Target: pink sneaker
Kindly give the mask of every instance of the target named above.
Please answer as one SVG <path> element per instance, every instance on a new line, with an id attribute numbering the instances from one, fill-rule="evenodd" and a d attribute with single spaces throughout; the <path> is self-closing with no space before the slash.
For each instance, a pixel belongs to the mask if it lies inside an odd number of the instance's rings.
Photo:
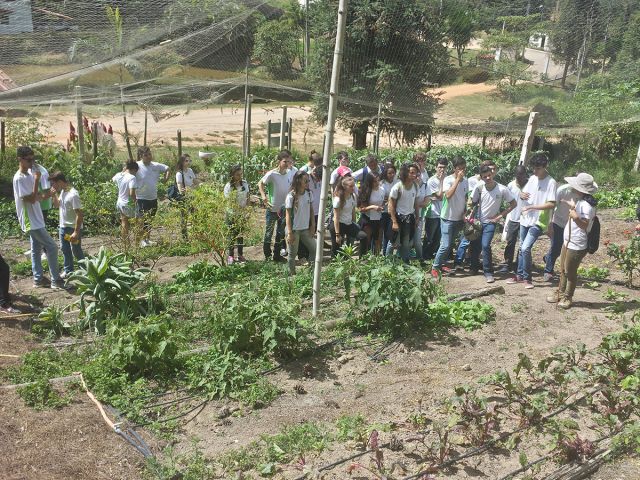
<path id="1" fill-rule="evenodd" d="M 227 261 L 227 265 L 232 265 L 234 263 L 234 259 L 233 256 L 228 256 Z"/>
<path id="2" fill-rule="evenodd" d="M 508 284 L 518 284 L 523 282 L 523 281 L 522 277 L 516 275 L 515 277 L 510 278 L 505 282 Z"/>
<path id="3" fill-rule="evenodd" d="M 236 261 L 239 263 L 246 263 L 246 261 L 245 257 L 241 255 L 241 256 L 238 257 Z"/>
<path id="4" fill-rule="evenodd" d="M 526 280 L 525 279 L 524 284 L 525 289 L 533 289 L 534 287 L 534 285 L 531 280 Z"/>

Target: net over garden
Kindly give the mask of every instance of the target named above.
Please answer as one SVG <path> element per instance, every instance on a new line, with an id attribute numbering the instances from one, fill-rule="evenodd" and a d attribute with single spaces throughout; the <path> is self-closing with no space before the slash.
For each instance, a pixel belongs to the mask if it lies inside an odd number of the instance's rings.
<path id="1" fill-rule="evenodd" d="M 347 10 L 347 26 L 339 93 L 339 125 L 351 134 L 354 146 L 362 148 L 379 123 L 382 132 L 400 142 L 412 142 L 440 129 L 495 134 L 521 132 L 530 111 L 539 111 L 541 128 L 564 134 L 609 122 L 636 122 L 640 115 L 640 4 L 631 0 L 350 0 Z M 78 92 L 84 106 L 97 113 L 121 106 L 149 111 L 158 122 L 177 109 L 188 110 L 244 102 L 245 87 L 256 103 L 291 102 L 302 104 L 320 124 L 326 117 L 338 4 L 336 0 L 269 0 L 0 0 L 0 109 L 10 115 L 12 110 L 32 111 L 67 105 L 71 110 Z"/>

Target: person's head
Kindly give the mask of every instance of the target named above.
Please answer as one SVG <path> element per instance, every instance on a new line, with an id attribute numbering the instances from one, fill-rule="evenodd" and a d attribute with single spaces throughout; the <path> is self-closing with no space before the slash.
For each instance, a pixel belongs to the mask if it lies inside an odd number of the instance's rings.
<path id="1" fill-rule="evenodd" d="M 541 179 L 546 177 L 548 173 L 547 168 L 549 161 L 548 156 L 543 152 L 538 152 L 531 157 L 530 162 L 532 166 L 534 175 Z"/>
<path id="2" fill-rule="evenodd" d="M 292 181 L 290 190 L 296 194 L 300 194 L 304 193 L 304 191 L 308 189 L 309 181 L 309 176 L 306 171 L 298 170 L 294 175 Z"/>
<path id="3" fill-rule="evenodd" d="M 384 179 L 389 183 L 393 182 L 396 176 L 397 172 L 396 166 L 393 162 L 387 161 L 384 165 Z"/>
<path id="4" fill-rule="evenodd" d="M 233 165 L 230 169 L 229 176 L 229 182 L 233 185 L 240 185 L 240 184 L 242 180 L 243 173 L 242 166 L 239 164 L 235 164 L 237 165 Z"/>
<path id="5" fill-rule="evenodd" d="M 313 177 L 317 181 L 322 179 L 323 169 L 322 165 L 317 165 L 319 166 L 315 166 L 311 172 Z"/>
<path id="6" fill-rule="evenodd" d="M 351 176 L 352 172 L 350 168 L 346 166 L 339 166 L 336 172 L 339 178 L 342 178 L 347 176 Z"/>
<path id="7" fill-rule="evenodd" d="M 125 168 L 129 171 L 128 172 L 134 175 L 135 175 L 138 170 L 139 170 L 139 166 L 137 162 L 130 160 L 132 161 L 127 161 Z"/>
<path id="8" fill-rule="evenodd" d="M 523 165 L 518 165 L 515 169 L 515 179 L 517 184 L 522 187 L 527 183 L 528 177 L 526 167 Z"/>
<path id="9" fill-rule="evenodd" d="M 289 167 L 289 161 L 290 155 L 288 151 L 286 150 L 281 150 L 277 155 L 277 167 L 281 172 L 287 170 Z"/>
<path id="10" fill-rule="evenodd" d="M 446 157 L 440 157 L 437 159 L 436 168 L 436 172 L 438 175 L 442 175 L 446 172 L 448 164 L 448 161 Z"/>
<path id="11" fill-rule="evenodd" d="M 191 162 L 191 158 L 188 154 L 184 154 L 179 157 L 177 164 L 177 170 L 179 171 L 183 171 L 189 168 L 190 168 Z"/>
<path id="12" fill-rule="evenodd" d="M 19 146 L 17 149 L 17 156 L 19 163 L 20 168 L 25 172 L 30 168 L 31 168 L 34 162 L 34 151 L 28 146 Z"/>
<path id="13" fill-rule="evenodd" d="M 138 147 L 137 154 L 137 159 L 143 161 L 143 163 L 148 164 L 152 161 L 153 157 L 150 148 L 147 146 L 140 146 L 142 147 Z"/>
<path id="14" fill-rule="evenodd" d="M 596 192 L 598 190 L 598 186 L 594 180 L 592 175 L 585 173 L 579 173 L 573 177 L 565 177 L 565 180 L 569 185 L 575 194 L 580 198 L 593 196 Z"/>
<path id="15" fill-rule="evenodd" d="M 341 178 L 337 185 L 336 193 L 343 199 L 347 195 L 349 195 L 353 193 L 355 189 L 355 183 L 354 179 L 350 176 L 345 177 Z"/>
<path id="16" fill-rule="evenodd" d="M 365 161 L 368 169 L 370 171 L 377 171 L 378 169 L 378 163 L 379 161 L 378 156 L 372 153 L 369 153 L 366 157 Z"/>
<path id="17" fill-rule="evenodd" d="M 377 172 L 374 171 L 369 173 L 365 178 L 363 182 L 359 191 L 359 195 L 358 202 L 360 206 L 364 206 L 368 205 L 370 200 L 371 192 L 377 189 L 379 185 L 380 180 Z"/>
<path id="18" fill-rule="evenodd" d="M 401 165 L 399 171 L 398 176 L 400 180 L 403 184 L 407 184 L 412 183 L 415 179 L 417 174 L 418 168 L 415 164 L 405 163 Z"/>
<path id="19" fill-rule="evenodd" d="M 480 168 L 479 172 L 481 180 L 483 180 L 488 187 L 492 187 L 495 182 L 493 178 L 494 174 L 492 168 L 488 165 L 482 165 Z"/>
<path id="20" fill-rule="evenodd" d="M 480 167 L 487 166 L 491 169 L 493 176 L 494 178 L 497 172 L 497 164 L 492 160 L 486 160 L 481 163 Z M 480 170 L 480 174 L 482 177 L 482 173 Z"/>
<path id="21" fill-rule="evenodd" d="M 339 151 L 337 155 L 338 162 L 340 166 L 349 166 L 350 160 L 347 152 L 345 151 Z"/>
<path id="22" fill-rule="evenodd" d="M 419 167 L 420 171 L 423 171 L 425 167 L 426 159 L 426 154 L 423 152 L 416 152 L 413 156 L 413 163 L 417 165 Z"/>
<path id="23" fill-rule="evenodd" d="M 462 157 L 458 155 L 456 156 L 455 156 L 452 162 L 455 174 L 456 173 L 467 170 L 466 169 L 466 160 Z"/>
<path id="24" fill-rule="evenodd" d="M 310 153 L 308 161 L 309 165 L 313 166 L 317 166 L 322 165 L 322 161 L 323 161 L 322 155 L 321 155 L 314 150 Z"/>
<path id="25" fill-rule="evenodd" d="M 66 177 L 61 171 L 57 171 L 52 174 L 49 178 L 50 183 L 56 192 L 61 192 L 67 187 L 68 183 Z"/>

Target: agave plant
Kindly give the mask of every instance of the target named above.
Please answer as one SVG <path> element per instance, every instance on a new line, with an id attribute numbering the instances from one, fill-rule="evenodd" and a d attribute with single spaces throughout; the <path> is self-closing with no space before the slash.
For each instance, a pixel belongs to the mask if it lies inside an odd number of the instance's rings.
<path id="1" fill-rule="evenodd" d="M 127 260 L 124 254 L 112 254 L 102 246 L 96 256 L 86 258 L 79 262 L 80 266 L 67 280 L 75 286 L 79 295 L 78 303 L 80 310 L 80 329 L 94 328 L 97 333 L 105 333 L 105 321 L 119 316 L 131 319 L 147 313 L 135 297 L 133 289 L 146 275 L 150 270 L 143 268 L 132 269 L 131 261 Z"/>

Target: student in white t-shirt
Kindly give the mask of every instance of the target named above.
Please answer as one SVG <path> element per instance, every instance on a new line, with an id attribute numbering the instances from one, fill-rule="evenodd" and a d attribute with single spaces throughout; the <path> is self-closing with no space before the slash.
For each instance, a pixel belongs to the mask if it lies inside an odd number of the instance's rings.
<path id="1" fill-rule="evenodd" d="M 423 253 L 423 236 L 427 207 L 430 202 L 428 187 L 427 183 L 423 181 L 421 174 L 419 165 L 415 165 L 415 175 L 416 179 L 415 183 L 418 191 L 416 201 L 417 210 L 416 225 L 413 241 L 413 246 L 415 250 L 417 258 L 422 265 L 424 264 Z"/>
<path id="2" fill-rule="evenodd" d="M 565 180 L 575 193 L 577 200 L 571 198 L 562 200 L 569 208 L 569 217 L 564 229 L 563 236 L 564 241 L 560 258 L 560 267 L 561 271 L 560 280 L 557 292 L 547 298 L 550 303 L 557 303 L 560 308 L 567 309 L 571 307 L 577 281 L 577 272 L 581 262 L 587 254 L 588 242 L 588 233 L 591 229 L 596 215 L 596 202 L 592 195 L 597 191 L 597 185 L 594 181 L 592 176 L 586 173 L 580 173 L 575 177 L 566 177 Z"/>
<path id="3" fill-rule="evenodd" d="M 549 249 L 544 258 L 545 263 L 544 274 L 544 280 L 549 282 L 553 280 L 554 267 L 556 262 L 560 255 L 563 243 L 563 236 L 564 228 L 569 218 L 569 200 L 578 201 L 580 197 L 578 192 L 575 192 L 569 184 L 565 184 L 558 187 L 556 194 L 556 201 L 552 216 L 552 220 L 549 225 L 547 233 L 551 240 Z"/>
<path id="4" fill-rule="evenodd" d="M 414 154 L 412 159 L 414 164 L 418 167 L 418 179 L 420 179 L 421 183 L 427 184 L 429 178 L 429 174 L 426 168 L 426 160 L 427 158 L 426 153 L 419 151 Z"/>
<path id="5" fill-rule="evenodd" d="M 306 172 L 310 174 L 318 165 L 322 165 L 322 155 L 314 150 L 312 150 L 309 155 L 308 159 L 307 164 L 301 167 L 300 170 Z"/>
<path id="6" fill-rule="evenodd" d="M 258 183 L 258 187 L 260 192 L 263 203 L 266 208 L 266 221 L 265 234 L 263 240 L 263 252 L 266 260 L 271 259 L 272 254 L 271 245 L 274 229 L 276 230 L 273 254 L 273 261 L 282 263 L 286 262 L 282 254 L 282 250 L 284 250 L 285 220 L 283 207 L 287 195 L 290 189 L 291 179 L 289 172 L 289 155 L 287 151 L 280 151 L 277 156 L 277 167 L 266 173 Z"/>
<path id="7" fill-rule="evenodd" d="M 157 211 L 158 206 L 157 193 L 157 186 L 161 175 L 165 182 L 169 179 L 170 170 L 167 165 L 153 161 L 153 156 L 148 146 L 143 146 L 138 148 L 137 156 L 138 160 L 138 170 L 136 174 L 137 184 L 136 196 L 137 214 L 142 220 L 142 238 L 140 242 L 140 247 L 152 246 L 154 242 L 150 242 L 151 222 Z"/>
<path id="8" fill-rule="evenodd" d="M 313 201 L 314 223 L 317 227 L 318 223 L 318 216 L 320 207 L 321 199 L 322 176 L 323 172 L 322 163 L 322 156 L 314 151 L 310 156 L 311 161 L 313 161 L 313 168 L 306 170 L 309 175 L 309 184 L 308 188 L 312 196 Z M 313 262 L 315 259 L 310 256 L 308 251 L 304 245 L 304 243 L 300 243 L 298 250 L 298 259 L 306 259 Z M 304 168 L 309 166 L 305 166 L 299 170 L 305 172 Z"/>
<path id="9" fill-rule="evenodd" d="M 181 195 L 186 195 L 188 191 L 195 187 L 196 183 L 196 176 L 191 166 L 192 162 L 191 157 L 187 154 L 183 154 L 178 160 L 176 168 L 176 174 L 175 179 L 178 190 Z"/>
<path id="10" fill-rule="evenodd" d="M 482 267 L 487 283 L 494 283 L 491 243 L 495 233 L 496 225 L 506 217 L 516 206 L 516 201 L 507 187 L 496 182 L 493 177 L 494 173 L 489 165 L 485 165 L 480 168 L 481 180 L 471 194 L 471 202 L 477 209 L 477 218 L 482 226 L 482 232 L 479 238 L 470 242 L 471 256 L 471 273 L 476 273 L 480 267 L 480 255 L 482 252 Z M 504 210 L 502 207 L 503 203 L 508 205 Z"/>
<path id="11" fill-rule="evenodd" d="M 338 170 L 343 166 L 349 168 L 350 160 L 347 152 L 343 151 L 337 153 L 338 167 L 331 172 L 330 181 L 329 183 L 333 190 L 336 186 L 337 179 L 339 178 Z"/>
<path id="12" fill-rule="evenodd" d="M 427 186 L 427 192 L 430 202 L 427 208 L 425 219 L 425 233 L 423 243 L 423 260 L 433 260 L 440 244 L 441 230 L 441 222 L 440 218 L 442 205 L 442 201 L 444 194 L 443 185 L 449 160 L 445 157 L 440 157 L 437 161 L 435 175 L 428 179 Z"/>
<path id="13" fill-rule="evenodd" d="M 224 196 L 230 199 L 230 207 L 226 213 L 226 222 L 229 227 L 230 239 L 228 250 L 227 264 L 231 266 L 234 262 L 243 263 L 246 261 L 243 255 L 243 228 L 247 222 L 247 207 L 250 194 L 248 182 L 243 179 L 243 171 L 240 164 L 231 167 L 229 175 L 229 180 L 226 184 L 223 191 Z M 237 248 L 238 257 L 234 257 L 235 248 Z"/>
<path id="14" fill-rule="evenodd" d="M 83 222 L 83 213 L 82 206 L 79 195 L 76 189 L 71 186 L 62 172 L 56 172 L 49 178 L 53 189 L 58 196 L 53 196 L 53 204 L 59 208 L 59 238 L 64 260 L 64 272 L 61 273 L 61 277 L 65 278 L 74 271 L 74 256 L 77 261 L 84 259 L 84 255 L 81 245 L 81 233 Z"/>
<path id="15" fill-rule="evenodd" d="M 555 207 L 556 199 L 556 182 L 547 172 L 548 158 L 544 152 L 533 155 L 530 162 L 534 173 L 520 193 L 520 197 L 523 202 L 520 221 L 520 249 L 516 276 L 506 281 L 510 284 L 524 283 L 525 288 L 529 289 L 534 288 L 532 281 L 532 249 L 539 236 L 547 231 L 551 213 Z"/>
<path id="16" fill-rule="evenodd" d="M 384 200 L 383 209 L 381 217 L 382 243 L 381 250 L 382 254 L 386 255 L 387 248 L 393 233 L 391 229 L 391 218 L 388 212 L 388 205 L 389 195 L 394 185 L 400 181 L 397 178 L 397 170 L 395 164 L 391 161 L 387 160 L 384 165 L 382 178 L 381 181 L 381 187 L 384 192 Z"/>
<path id="17" fill-rule="evenodd" d="M 519 237 L 521 208 L 523 204 L 523 200 L 519 197 L 521 192 L 528 180 L 526 167 L 522 164 L 515 167 L 515 178 L 507 186 L 507 187 L 516 201 L 516 206 L 506 217 L 507 222 L 504 229 L 503 238 L 506 243 L 503 255 L 504 261 L 502 266 L 498 268 L 497 273 L 504 273 L 515 272 L 517 268 L 517 264 L 514 260 L 515 250 Z"/>
<path id="18" fill-rule="evenodd" d="M 443 203 L 441 211 L 441 238 L 440 245 L 434 260 L 431 273 L 433 278 L 439 278 L 442 272 L 448 272 L 451 270 L 444 265 L 455 240 L 458 236 L 463 227 L 464 216 L 466 208 L 466 198 L 468 191 L 468 182 L 465 176 L 466 170 L 466 162 L 464 158 L 456 156 L 453 160 L 454 173 L 445 178 L 443 184 Z"/>
<path id="19" fill-rule="evenodd" d="M 13 189 L 17 215 L 22 231 L 29 235 L 31 246 L 31 258 L 34 287 L 45 287 L 41 255 L 45 247 L 51 278 L 51 289 L 65 289 L 64 282 L 59 274 L 58 259 L 58 248 L 55 242 L 46 230 L 40 202 L 43 196 L 40 192 L 40 171 L 35 169 L 33 175 L 29 172 L 34 163 L 34 152 L 30 147 L 26 146 L 17 147 L 17 156 L 19 163 L 19 168 L 13 178 Z"/>
<path id="20" fill-rule="evenodd" d="M 357 198 L 355 192 L 355 182 L 352 177 L 348 176 L 341 178 L 336 184 L 332 199 L 333 215 L 333 221 L 330 226 L 331 239 L 332 245 L 332 256 L 335 257 L 343 244 L 343 237 L 346 237 L 346 241 L 347 245 L 352 245 L 360 233 L 360 229 L 355 221 L 356 215 Z"/>
<path id="21" fill-rule="evenodd" d="M 352 176 L 361 189 L 363 183 L 366 179 L 369 173 L 376 173 L 379 178 L 382 174 L 382 169 L 379 163 L 378 156 L 370 152 L 365 158 L 365 166 L 362 168 L 353 172 Z"/>
<path id="22" fill-rule="evenodd" d="M 403 164 L 400 168 L 398 176 L 400 181 L 390 191 L 388 209 L 392 224 L 392 230 L 396 236 L 388 248 L 387 255 L 391 254 L 388 249 L 393 248 L 394 243 L 399 246 L 399 254 L 404 263 L 409 263 L 410 250 L 415 234 L 417 208 L 418 189 L 415 182 L 418 170 L 416 165 L 410 164 Z"/>
<path id="23" fill-rule="evenodd" d="M 315 236 L 315 218 L 313 208 L 313 196 L 308 189 L 309 181 L 309 176 L 307 172 L 301 171 L 297 171 L 293 177 L 291 189 L 285 200 L 287 242 L 288 248 L 288 267 L 290 276 L 295 274 L 295 260 L 300 243 L 304 244 L 309 254 L 309 258 L 315 258 L 316 243 L 314 238 Z"/>
<path id="24" fill-rule="evenodd" d="M 125 251 L 129 249 L 130 241 L 129 235 L 130 229 L 130 224 L 135 221 L 138 214 L 136 206 L 137 184 L 136 174 L 139 168 L 138 162 L 133 161 L 128 161 L 123 170 L 117 173 L 111 180 L 118 186 L 118 198 L 116 206 L 121 219 L 121 235 L 124 243 Z"/>
<path id="25" fill-rule="evenodd" d="M 376 172 L 372 171 L 367 174 L 358 194 L 358 209 L 361 213 L 359 223 L 360 227 L 366 235 L 366 239 L 360 242 L 360 252 L 361 258 L 370 251 L 375 255 L 380 252 L 382 240 L 382 234 L 381 221 L 384 208 L 385 192 L 381 185 L 379 176 Z"/>

